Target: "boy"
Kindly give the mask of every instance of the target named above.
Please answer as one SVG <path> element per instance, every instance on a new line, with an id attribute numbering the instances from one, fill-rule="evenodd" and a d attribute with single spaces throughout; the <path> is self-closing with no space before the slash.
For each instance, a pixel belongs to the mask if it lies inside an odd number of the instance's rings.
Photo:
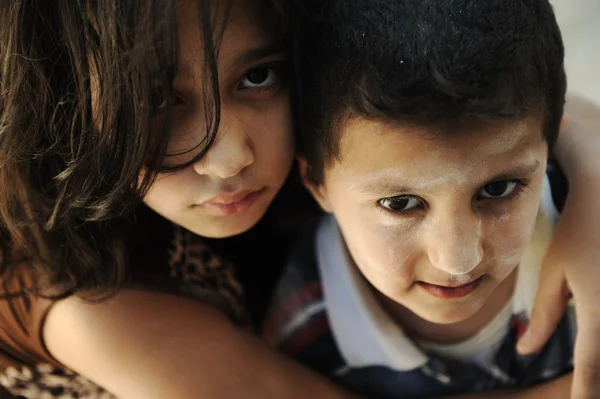
<path id="1" fill-rule="evenodd" d="M 566 88 L 561 37 L 549 1 L 429 0 L 331 0 L 303 39 L 308 56 L 303 66 L 302 169 L 306 186 L 329 216 L 323 219 L 313 237 L 300 246 L 283 275 L 266 328 L 266 335 L 283 350 L 313 368 L 368 397 L 395 398 L 431 397 L 509 386 L 529 386 L 571 372 L 575 324 L 570 310 L 543 351 L 534 357 L 519 356 L 514 347 L 527 322 L 537 288 L 539 267 L 549 240 L 555 215 L 545 172 L 548 154 L 559 130 Z M 558 383 L 568 386 L 568 376 Z"/>

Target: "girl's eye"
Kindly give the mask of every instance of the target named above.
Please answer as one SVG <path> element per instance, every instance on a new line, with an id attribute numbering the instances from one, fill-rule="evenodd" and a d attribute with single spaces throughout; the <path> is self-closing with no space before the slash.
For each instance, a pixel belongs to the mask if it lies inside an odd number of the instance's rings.
<path id="1" fill-rule="evenodd" d="M 499 181 L 488 184 L 482 188 L 479 192 L 479 198 L 506 198 L 511 196 L 515 192 L 519 185 L 518 181 Z"/>
<path id="2" fill-rule="evenodd" d="M 245 75 L 240 83 L 240 89 L 256 89 L 267 88 L 275 85 L 279 82 L 279 77 L 277 71 L 274 67 L 259 67 L 251 70 Z"/>
<path id="3" fill-rule="evenodd" d="M 158 114 L 164 111 L 168 103 L 172 106 L 182 103 L 182 100 L 178 93 L 165 93 L 158 89 L 154 90 L 151 96 L 151 108 L 154 114 Z"/>
<path id="4" fill-rule="evenodd" d="M 397 197 L 393 197 L 381 199 L 378 202 L 382 207 L 390 211 L 395 212 L 406 212 L 421 206 L 421 202 L 417 198 L 409 196 L 401 196 Z"/>

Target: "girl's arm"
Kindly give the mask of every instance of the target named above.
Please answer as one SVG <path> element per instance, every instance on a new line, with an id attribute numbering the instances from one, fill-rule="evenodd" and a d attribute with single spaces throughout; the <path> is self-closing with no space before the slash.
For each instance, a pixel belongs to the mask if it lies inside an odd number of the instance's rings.
<path id="1" fill-rule="evenodd" d="M 569 181 L 569 191 L 566 203 L 556 228 L 552 242 L 542 268 L 541 281 L 528 332 L 519 343 L 518 349 L 523 353 L 534 353 L 540 350 L 551 335 L 562 316 L 571 292 L 575 300 L 577 315 L 578 333 L 574 355 L 573 398 L 600 398 L 600 308 L 597 303 L 600 293 L 600 190 L 600 107 L 589 101 L 575 96 L 569 96 L 566 106 L 566 126 L 559 136 L 555 154 Z"/>
<path id="2" fill-rule="evenodd" d="M 239 330 L 219 311 L 190 299 L 146 291 L 124 290 L 115 297 L 100 304 L 85 303 L 74 297 L 58 302 L 50 311 L 44 329 L 45 342 L 51 354 L 60 362 L 115 394 L 119 399 L 185 399 L 190 398 L 217 399 L 301 399 L 314 398 L 333 399 L 352 398 L 350 394 L 300 365 L 275 352 L 249 334 Z"/>
<path id="3" fill-rule="evenodd" d="M 571 398 L 570 394 L 572 383 L 573 375 L 570 373 L 556 379 L 533 387 L 522 389 L 510 389 L 487 392 L 473 394 L 461 395 L 444 398 L 445 399 L 566 399 Z"/>
<path id="4" fill-rule="evenodd" d="M 63 364 L 108 390 L 121 399 L 185 399 L 189 398 L 222 399 L 359 399 L 331 382 L 289 359 L 276 353 L 253 337 L 233 326 L 223 314 L 211 307 L 186 298 L 147 291 L 124 290 L 107 302 L 91 304 L 72 297 L 57 303 L 49 313 L 44 330 L 45 342 L 50 352 Z M 533 388 L 522 390 L 492 391 L 455 397 L 457 399 L 528 399 L 567 398 L 572 379 L 570 375 Z"/>

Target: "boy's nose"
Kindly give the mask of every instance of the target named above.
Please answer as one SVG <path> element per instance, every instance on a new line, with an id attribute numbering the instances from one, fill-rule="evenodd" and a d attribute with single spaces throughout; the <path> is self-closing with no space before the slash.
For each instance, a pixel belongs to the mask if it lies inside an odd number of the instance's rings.
<path id="1" fill-rule="evenodd" d="M 452 216 L 440 217 L 428 227 L 431 229 L 427 235 L 427 250 L 429 261 L 433 266 L 450 274 L 457 275 L 469 273 L 482 262 L 483 252 L 481 240 L 481 220 L 473 215 L 450 215 Z"/>
<path id="2" fill-rule="evenodd" d="M 250 139 L 241 129 L 237 129 L 233 126 L 229 126 L 231 129 L 220 129 L 219 133 L 205 157 L 194 165 L 194 169 L 198 174 L 215 176 L 222 179 L 230 178 L 237 175 L 245 168 L 253 163 L 255 159 L 254 151 Z"/>

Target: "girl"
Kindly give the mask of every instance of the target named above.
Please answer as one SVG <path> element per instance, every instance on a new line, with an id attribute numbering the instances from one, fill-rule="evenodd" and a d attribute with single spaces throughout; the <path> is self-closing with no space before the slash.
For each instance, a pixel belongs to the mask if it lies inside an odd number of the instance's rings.
<path id="1" fill-rule="evenodd" d="M 30 398 L 238 398 L 344 398 L 350 396 L 292 362 L 274 354 L 238 326 L 247 326 L 249 320 L 233 265 L 215 252 L 237 259 L 243 276 L 248 277 L 250 294 L 266 295 L 256 289 L 273 277 L 278 253 L 285 251 L 291 217 L 283 227 L 276 212 L 257 225 L 285 181 L 293 159 L 292 108 L 293 89 L 287 76 L 286 29 L 276 1 L 195 1 L 149 0 L 77 1 L 15 0 L 0 3 L 0 230 L 3 300 L 0 304 L 0 361 L 3 371 L 0 381 L 13 395 Z M 281 202 L 287 209 L 300 203 L 284 197 Z M 239 239 L 210 240 L 234 236 L 250 230 Z M 295 211 L 295 221 L 305 218 Z M 577 174 L 577 161 L 570 165 Z M 575 215 L 573 221 L 588 215 Z"/>

